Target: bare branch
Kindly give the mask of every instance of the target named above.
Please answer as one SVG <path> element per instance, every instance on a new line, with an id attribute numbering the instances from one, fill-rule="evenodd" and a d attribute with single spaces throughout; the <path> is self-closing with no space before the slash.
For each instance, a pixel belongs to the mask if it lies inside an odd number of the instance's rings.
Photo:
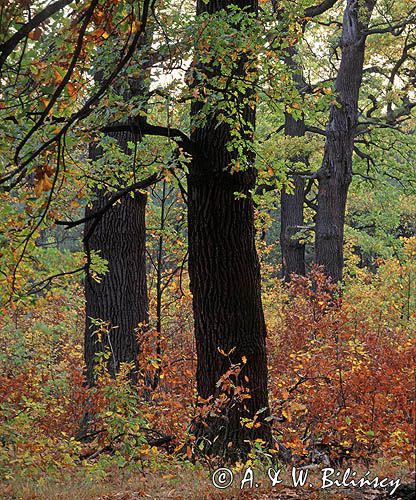
<path id="1" fill-rule="evenodd" d="M 129 132 L 134 133 L 140 136 L 150 135 L 155 136 L 160 136 L 169 138 L 177 142 L 179 146 L 192 155 L 196 152 L 195 147 L 195 143 L 183 132 L 179 129 L 149 124 L 144 118 L 136 118 L 128 124 L 115 124 L 106 126 L 101 129 L 101 131 L 106 133 L 123 132 Z"/>
<path id="2" fill-rule="evenodd" d="M 414 13 L 416 8 L 413 8 L 409 13 L 407 17 L 401 21 L 393 25 L 389 24 L 388 26 L 371 28 L 363 32 L 363 36 L 368 36 L 374 34 L 378 34 L 391 33 L 395 36 L 399 36 L 403 32 L 407 25 L 415 21 L 416 18 Z"/>
<path id="3" fill-rule="evenodd" d="M 325 130 L 314 126 L 310 126 L 306 125 L 305 128 L 306 131 L 312 133 L 314 133 L 320 135 L 326 136 L 326 132 Z"/>
<path id="4" fill-rule="evenodd" d="M 323 0 L 320 4 L 313 6 L 310 7 L 305 10 L 305 17 L 310 17 L 312 18 L 324 13 L 325 12 L 334 6 L 338 0 Z"/>
<path id="5" fill-rule="evenodd" d="M 66 226 L 67 229 L 75 227 L 84 223 L 90 220 L 94 219 L 99 221 L 104 215 L 115 203 L 128 194 L 132 192 L 137 190 L 144 189 L 158 182 L 161 178 L 160 173 L 156 173 L 141 181 L 135 183 L 124 188 L 110 197 L 107 204 L 97 211 L 82 219 L 74 221 L 63 221 L 57 220 L 54 222 L 58 225 Z"/>

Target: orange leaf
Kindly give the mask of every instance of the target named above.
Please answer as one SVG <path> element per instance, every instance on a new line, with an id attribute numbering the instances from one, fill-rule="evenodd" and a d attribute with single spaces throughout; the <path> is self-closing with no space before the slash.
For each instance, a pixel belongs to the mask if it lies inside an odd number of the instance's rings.
<path id="1" fill-rule="evenodd" d="M 36 196 L 40 196 L 41 193 L 49 191 L 52 187 L 52 182 L 49 176 L 45 173 L 41 178 L 38 178 L 36 184 L 35 182 L 34 191 Z"/>
<path id="2" fill-rule="evenodd" d="M 28 37 L 32 40 L 36 41 L 39 40 L 39 39 L 42 34 L 42 30 L 38 27 L 36 28 L 28 34 Z"/>
<path id="3" fill-rule="evenodd" d="M 135 20 L 132 24 L 132 33 L 140 32 L 142 23 L 139 21 Z"/>
<path id="4" fill-rule="evenodd" d="M 36 182 L 36 183 L 34 187 L 34 191 L 36 196 L 40 196 L 40 195 L 43 191 L 43 178 Z"/>
<path id="5" fill-rule="evenodd" d="M 75 87 L 70 81 L 67 85 L 67 90 L 70 97 L 72 97 L 76 96 L 77 92 Z"/>

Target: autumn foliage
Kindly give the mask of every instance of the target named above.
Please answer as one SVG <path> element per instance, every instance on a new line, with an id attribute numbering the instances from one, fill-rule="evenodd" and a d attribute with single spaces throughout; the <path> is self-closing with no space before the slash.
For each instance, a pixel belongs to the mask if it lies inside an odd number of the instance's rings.
<path id="1" fill-rule="evenodd" d="M 296 277 L 289 288 L 289 298 L 284 310 L 282 334 L 271 337 L 278 343 L 271 351 L 272 402 L 277 421 L 277 428 L 284 443 L 300 456 L 311 455 L 316 461 L 324 453 L 330 459 L 369 460 L 382 456 L 410 463 L 413 447 L 414 415 L 411 410 L 415 395 L 413 376 L 414 364 L 414 340 L 408 322 L 403 319 L 398 304 L 405 307 L 405 303 L 393 302 L 376 278 L 343 295 L 316 270 L 306 278 Z M 372 310 L 366 309 L 368 296 L 380 296 L 379 302 L 372 301 Z"/>
<path id="2" fill-rule="evenodd" d="M 295 277 L 289 286 L 272 277 L 265 277 L 264 297 L 269 329 L 269 378 L 274 435 L 299 463 L 306 461 L 338 463 L 345 459 L 368 462 L 388 457 L 398 464 L 411 465 L 414 439 L 414 331 L 416 311 L 412 290 L 416 270 L 411 258 L 415 251 L 415 239 L 407 241 L 403 261 L 392 259 L 381 262 L 376 275 L 353 266 L 354 279 L 342 293 L 316 268 L 306 277 Z M 191 325 L 191 298 L 188 292 L 178 296 L 178 287 L 173 282 L 169 291 L 174 302 L 166 312 L 169 319 L 162 338 L 151 327 L 141 339 L 140 373 L 138 389 L 132 389 L 126 380 L 127 367 L 116 380 L 110 378 L 102 364 L 96 387 L 88 389 L 84 385 L 82 356 L 79 338 L 82 327 L 82 294 L 78 285 L 66 290 L 49 292 L 32 307 L 5 315 L 1 325 L 3 353 L 1 359 L 0 396 L 0 470 L 6 480 L 23 474 L 29 477 L 79 471 L 100 476 L 113 464 L 123 468 L 173 459 L 174 448 L 191 457 L 187 426 L 196 413 L 194 384 L 195 356 Z M 161 436 L 173 437 L 163 446 L 153 446 Z M 158 374 L 158 384 L 151 384 Z"/>

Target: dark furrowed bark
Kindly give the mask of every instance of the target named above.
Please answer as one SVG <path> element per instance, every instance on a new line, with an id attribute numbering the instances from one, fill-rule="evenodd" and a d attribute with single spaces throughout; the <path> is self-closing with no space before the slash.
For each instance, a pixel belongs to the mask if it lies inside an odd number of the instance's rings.
<path id="1" fill-rule="evenodd" d="M 290 281 L 291 274 L 305 275 L 305 244 L 301 242 L 298 236 L 296 236 L 304 222 L 304 210 L 303 212 L 305 183 L 302 177 L 295 175 L 293 180 L 294 186 L 292 193 L 288 193 L 283 189 L 281 196 L 281 229 L 280 238 L 282 257 L 282 276 L 285 281 Z"/>
<path id="2" fill-rule="evenodd" d="M 87 275 L 85 282 L 86 309 L 85 356 L 88 383 L 92 384 L 94 380 L 95 355 L 105 349 L 111 352 L 107 367 L 113 376 L 119 371 L 121 362 L 132 362 L 136 364 L 139 350 L 137 338 L 137 330 L 139 323 L 148 323 L 148 302 L 146 282 L 145 237 L 145 221 L 146 195 L 135 192 L 134 199 L 128 194 L 105 213 L 86 244 L 88 251 L 98 251 L 100 256 L 108 261 L 108 271 L 99 284 Z M 98 210 L 108 202 L 108 194 L 99 191 L 91 207 L 86 210 L 86 216 Z M 127 142 L 136 140 L 134 136 L 127 132 L 113 134 L 123 150 L 127 153 Z M 91 318 L 98 319 L 109 323 L 109 332 L 101 334 L 96 333 L 97 327 L 92 323 Z M 94 159 L 101 153 L 93 145 L 90 149 L 90 156 Z M 85 225 L 85 234 L 87 235 L 93 221 L 89 220 Z M 130 375 L 133 382 L 136 377 L 135 368 Z"/>
<path id="3" fill-rule="evenodd" d="M 288 193 L 283 189 L 281 195 L 281 229 L 280 238 L 282 257 L 282 276 L 286 281 L 290 281 L 291 274 L 305 275 L 305 246 L 295 234 L 299 232 L 300 227 L 304 225 L 304 202 L 305 180 L 300 176 L 295 174 L 293 177 L 294 188 L 292 193 Z M 296 47 L 289 47 L 285 61 L 292 73 L 293 78 L 301 95 L 304 93 L 305 84 L 302 73 L 302 69 L 298 65 L 296 61 Z M 304 117 L 296 119 L 290 114 L 285 112 L 285 135 L 291 137 L 303 137 L 305 134 L 305 126 Z M 300 155 L 292 159 L 293 162 L 301 162 L 305 163 L 306 159 L 304 155 Z"/>
<path id="4" fill-rule="evenodd" d="M 250 184 L 243 185 L 239 183 L 246 177 L 234 174 L 231 182 L 227 175 L 200 182 L 195 181 L 190 175 L 188 188 L 189 204 L 189 265 L 194 306 L 195 332 L 198 359 L 197 370 L 197 392 L 204 400 L 220 392 L 217 382 L 230 367 L 230 360 L 218 350 L 230 353 L 231 362 L 240 363 L 245 355 L 247 361 L 243 368 L 238 382 L 248 390 L 251 397 L 245 401 L 246 410 L 239 404 L 225 410 L 223 417 L 209 422 L 208 439 L 212 440 L 219 436 L 216 446 L 224 452 L 228 443 L 233 442 L 231 452 L 244 447 L 244 440 L 260 438 L 270 441 L 270 430 L 266 424 L 251 430 L 241 426 L 240 418 L 253 418 L 257 411 L 268 407 L 267 386 L 267 371 L 265 341 L 266 331 L 260 293 L 260 270 L 254 240 L 254 223 L 253 204 L 250 198 L 236 200 L 234 192 L 247 192 Z"/>
<path id="5" fill-rule="evenodd" d="M 304 224 L 305 182 L 304 178 L 298 175 L 293 174 L 293 192 L 289 194 L 283 189 L 281 195 L 281 232 L 280 237 L 282 257 L 282 277 L 289 282 L 292 274 L 305 275 L 306 270 L 305 259 L 305 245 L 296 234 Z M 296 45 L 291 45 L 286 50 L 285 62 L 292 74 L 294 81 L 303 100 L 307 86 L 301 65 L 297 62 L 297 50 Z M 295 120 L 291 113 L 285 113 L 285 135 L 291 137 L 303 137 L 305 133 L 305 125 L 304 116 Z M 305 10 L 305 16 L 302 22 L 302 29 L 304 32 L 308 20 L 325 12 L 335 5 L 337 0 L 323 0 L 322 2 L 310 7 Z M 296 162 L 306 163 L 307 159 L 303 153 L 291 159 Z M 279 8 L 276 3 L 275 9 Z"/>
<path id="6" fill-rule="evenodd" d="M 246 453 L 249 448 L 247 441 L 262 438 L 267 444 L 271 442 L 270 426 L 263 419 L 268 416 L 267 371 L 265 342 L 266 330 L 261 300 L 260 271 L 255 245 L 254 212 L 253 204 L 249 190 L 254 188 L 256 175 L 253 166 L 242 172 L 231 173 L 230 166 L 233 156 L 226 148 L 231 138 L 227 124 L 218 125 L 214 112 L 204 125 L 194 129 L 192 137 L 202 154 L 194 157 L 188 175 L 189 270 L 193 299 L 197 356 L 197 387 L 199 395 L 205 399 L 212 397 L 218 401 L 222 390 L 217 383 L 230 367 L 230 363 L 242 363 L 241 373 L 232 380 L 250 394 L 250 398 L 242 401 L 236 391 L 232 391 L 233 402 L 222 406 L 218 416 L 205 419 L 205 424 L 195 423 L 193 433 L 206 440 L 206 452 L 235 458 Z M 227 6 L 228 2 L 205 2 L 201 0 L 197 2 L 197 14 L 207 11 L 212 13 Z M 254 418 L 257 412 L 263 409 L 258 418 L 260 425 L 251 429 L 242 425 L 242 418 Z M 255 126 L 255 113 L 252 106 L 244 105 L 243 119 Z M 234 2 L 239 6 L 255 12 L 257 8 L 256 2 Z M 194 116 L 199 110 L 201 105 L 195 102 L 191 109 Z M 198 66 L 200 70 L 212 73 L 214 68 Z M 228 358 L 219 349 L 226 353 L 232 351 Z M 235 193 L 241 193 L 244 197 L 236 197 Z"/>
<path id="7" fill-rule="evenodd" d="M 337 104 L 331 106 L 329 121 L 326 130 L 326 142 L 323 163 L 318 173 L 318 184 L 317 209 L 315 236 L 315 257 L 316 263 L 323 266 L 326 273 L 336 282 L 342 280 L 343 264 L 343 246 L 346 203 L 348 191 L 352 176 L 353 141 L 358 119 L 358 100 L 362 80 L 365 46 L 365 38 L 364 33 L 368 25 L 369 18 L 374 7 L 375 0 L 368 0 L 365 5 L 354 0 L 348 0 L 344 14 L 342 38 L 341 42 L 342 54 L 340 66 L 335 84 L 337 96 Z"/>

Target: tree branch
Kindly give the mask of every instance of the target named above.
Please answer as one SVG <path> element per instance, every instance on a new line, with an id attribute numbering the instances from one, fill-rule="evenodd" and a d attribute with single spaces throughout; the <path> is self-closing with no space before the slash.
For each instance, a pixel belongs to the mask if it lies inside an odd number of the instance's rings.
<path id="1" fill-rule="evenodd" d="M 95 219 L 96 222 L 100 220 L 109 209 L 118 201 L 122 198 L 129 193 L 137 190 L 144 189 L 158 182 L 161 178 L 160 173 L 156 173 L 141 181 L 139 181 L 121 190 L 110 197 L 107 204 L 97 211 L 81 219 L 74 221 L 63 221 L 57 220 L 54 222 L 58 225 L 66 226 L 67 229 L 72 228 L 87 222 L 90 220 Z"/>
<path id="2" fill-rule="evenodd" d="M 7 41 L 0 45 L 0 70 L 10 54 L 11 54 L 18 44 L 34 29 L 64 7 L 70 4 L 74 0 L 59 0 L 49 5 L 35 16 L 30 21 L 25 24 L 11 37 Z"/>
<path id="3" fill-rule="evenodd" d="M 406 18 L 396 24 L 383 27 L 376 27 L 367 29 L 363 33 L 364 36 L 368 36 L 374 34 L 380 34 L 391 33 L 395 36 L 399 35 L 403 32 L 407 25 L 415 21 L 415 17 L 414 13 L 416 8 L 411 9 L 411 10 Z"/>
<path id="4" fill-rule="evenodd" d="M 144 118 L 136 118 L 128 124 L 116 124 L 105 126 L 100 130 L 105 133 L 124 132 L 130 132 L 142 136 L 149 135 L 166 137 L 175 141 L 187 152 L 194 155 L 196 151 L 196 145 L 185 133 L 178 129 L 168 127 L 149 124 Z"/>
<path id="5" fill-rule="evenodd" d="M 19 158 L 19 153 L 30 138 L 41 126 L 69 81 L 72 75 L 83 46 L 84 36 L 89 23 L 93 15 L 95 9 L 98 4 L 98 0 L 92 0 L 91 3 L 86 12 L 79 32 L 77 41 L 73 55 L 69 66 L 64 77 L 55 90 L 39 119 L 37 121 L 24 137 L 16 149 L 14 160 L 17 165 Z"/>
<path id="6" fill-rule="evenodd" d="M 320 4 L 313 6 L 310 7 L 305 10 L 305 17 L 309 17 L 312 18 L 321 14 L 325 12 L 335 5 L 335 3 L 339 0 L 323 0 Z"/>
<path id="7" fill-rule="evenodd" d="M 0 179 L 0 185 L 12 180 L 19 173 L 17 178 L 8 185 L 1 188 L 5 191 L 9 191 L 15 187 L 26 175 L 27 167 L 37 156 L 50 146 L 60 140 L 74 123 L 83 119 L 90 115 L 94 107 L 101 98 L 117 76 L 132 57 L 140 39 L 145 31 L 147 23 L 150 0 L 144 0 L 143 4 L 140 29 L 136 32 L 132 41 L 127 50 L 121 58 L 115 68 L 111 73 L 103 82 L 97 91 L 85 103 L 82 108 L 71 115 L 59 132 L 41 145 L 33 152 L 16 168 L 1 178 Z"/>
<path id="8" fill-rule="evenodd" d="M 321 135 L 326 136 L 326 132 L 325 130 L 314 126 L 310 126 L 306 125 L 305 128 L 306 132 L 314 133 L 317 134 Z"/>

